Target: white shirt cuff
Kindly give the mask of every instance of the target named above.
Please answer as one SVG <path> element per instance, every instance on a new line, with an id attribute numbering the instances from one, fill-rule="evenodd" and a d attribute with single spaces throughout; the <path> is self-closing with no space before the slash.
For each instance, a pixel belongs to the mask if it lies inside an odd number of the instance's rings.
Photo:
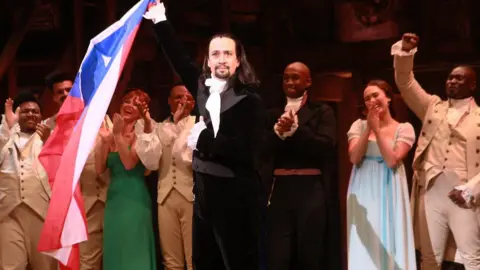
<path id="1" fill-rule="evenodd" d="M 275 124 L 274 128 L 274 132 L 278 135 L 277 136 L 283 140 L 284 140 L 288 137 L 291 137 L 295 133 L 298 128 L 298 117 L 295 113 L 294 116 L 294 122 L 291 127 L 290 130 L 281 134 L 278 132 L 278 128 L 277 124 Z M 290 114 L 289 110 L 280 117 L 288 117 Z"/>
<path id="2" fill-rule="evenodd" d="M 461 194 L 464 199 L 466 203 L 465 203 L 468 208 L 471 208 L 473 205 L 473 196 L 471 192 L 466 185 L 462 185 L 454 187 L 456 188 L 455 189 L 463 192 Z"/>
<path id="3" fill-rule="evenodd" d="M 201 133 L 206 127 L 205 123 L 202 121 L 198 122 L 197 122 L 190 131 L 190 133 L 188 137 L 187 138 L 187 146 L 192 150 L 197 150 L 196 146 L 200 135 Z"/>
<path id="4" fill-rule="evenodd" d="M 3 136 L 7 138 L 11 138 L 10 137 L 13 132 L 9 127 L 6 121 L 6 117 L 4 117 L 1 119 L 0 128 L 0 136 Z M 15 128 L 15 125 L 14 126 Z"/>
<path id="5" fill-rule="evenodd" d="M 402 40 L 399 41 L 392 45 L 391 50 L 391 55 L 402 56 L 410 56 L 414 55 L 417 51 L 417 47 L 416 47 L 408 52 L 402 50 Z"/>
<path id="6" fill-rule="evenodd" d="M 165 13 L 165 8 L 163 3 L 158 3 L 155 5 L 150 7 L 148 11 L 142 16 L 146 19 L 152 20 L 151 21 L 155 24 L 167 20 Z"/>

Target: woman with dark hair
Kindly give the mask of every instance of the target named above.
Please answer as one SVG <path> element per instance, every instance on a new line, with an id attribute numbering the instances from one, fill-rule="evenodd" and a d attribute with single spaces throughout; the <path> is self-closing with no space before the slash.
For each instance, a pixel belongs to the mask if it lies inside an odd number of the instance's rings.
<path id="1" fill-rule="evenodd" d="M 110 180 L 107 195 L 104 218 L 103 270 L 156 270 L 155 240 L 152 221 L 151 200 L 144 178 L 146 170 L 144 166 L 139 160 L 135 147 L 136 136 L 134 130 L 135 125 L 142 115 L 138 108 L 138 104 L 148 104 L 150 100 L 149 96 L 141 90 L 137 89 L 128 92 L 123 99 L 120 109 L 120 113 L 115 114 L 113 120 L 113 127 L 111 131 L 106 127 L 102 127 L 100 131 L 101 140 L 95 147 L 96 169 L 98 174 L 104 174 L 107 168 L 110 170 Z"/>
<path id="2" fill-rule="evenodd" d="M 347 212 L 348 258 L 349 270 L 360 269 L 394 270 L 399 269 L 407 270 L 416 269 L 413 233 L 410 212 L 408 186 L 403 161 L 415 141 L 415 134 L 412 125 L 408 123 L 399 123 L 392 117 L 391 106 L 393 95 L 390 85 L 386 82 L 381 80 L 373 80 L 368 83 L 363 94 L 366 111 L 366 120 L 359 119 L 353 123 L 348 133 L 350 159 L 353 165 L 347 196 Z"/>

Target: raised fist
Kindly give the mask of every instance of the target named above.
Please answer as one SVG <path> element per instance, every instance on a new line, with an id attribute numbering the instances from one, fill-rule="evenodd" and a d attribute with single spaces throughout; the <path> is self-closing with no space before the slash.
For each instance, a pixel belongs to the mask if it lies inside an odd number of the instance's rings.
<path id="1" fill-rule="evenodd" d="M 417 47 L 419 42 L 419 38 L 416 34 L 410 33 L 405 33 L 402 38 L 402 50 L 408 52 Z"/>

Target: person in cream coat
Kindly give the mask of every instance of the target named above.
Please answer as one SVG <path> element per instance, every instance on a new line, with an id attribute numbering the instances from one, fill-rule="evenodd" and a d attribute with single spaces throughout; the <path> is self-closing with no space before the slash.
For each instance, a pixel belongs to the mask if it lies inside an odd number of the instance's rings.
<path id="1" fill-rule="evenodd" d="M 422 128 L 418 141 L 413 164 L 414 173 L 412 197 L 412 203 L 417 246 L 422 254 L 422 270 L 440 269 L 444 256 L 450 230 L 467 270 L 480 269 L 480 229 L 478 215 L 475 209 L 480 203 L 480 110 L 473 97 L 476 90 L 476 74 L 473 68 L 466 66 L 458 66 L 451 71 L 445 83 L 447 100 L 442 100 L 439 96 L 427 93 L 415 79 L 413 72 L 413 59 L 416 52 L 419 39 L 415 34 L 404 34 L 403 39 L 392 46 L 391 52 L 394 57 L 395 79 L 402 96 L 408 106 L 422 121 Z"/>

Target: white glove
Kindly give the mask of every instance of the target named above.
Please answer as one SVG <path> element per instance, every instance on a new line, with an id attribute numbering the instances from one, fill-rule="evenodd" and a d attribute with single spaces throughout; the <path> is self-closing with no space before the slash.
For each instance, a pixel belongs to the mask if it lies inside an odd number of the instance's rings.
<path id="1" fill-rule="evenodd" d="M 142 16 L 146 19 L 150 20 L 155 24 L 159 22 L 167 20 L 165 13 L 165 8 L 163 3 L 157 1 L 157 3 L 148 8 L 148 11 Z"/>
<path id="2" fill-rule="evenodd" d="M 190 149 L 195 150 L 196 150 L 196 147 L 199 136 L 201 133 L 206 127 L 202 117 L 201 117 L 199 122 L 198 122 L 194 125 L 190 131 L 190 135 L 187 138 L 187 145 Z"/>

